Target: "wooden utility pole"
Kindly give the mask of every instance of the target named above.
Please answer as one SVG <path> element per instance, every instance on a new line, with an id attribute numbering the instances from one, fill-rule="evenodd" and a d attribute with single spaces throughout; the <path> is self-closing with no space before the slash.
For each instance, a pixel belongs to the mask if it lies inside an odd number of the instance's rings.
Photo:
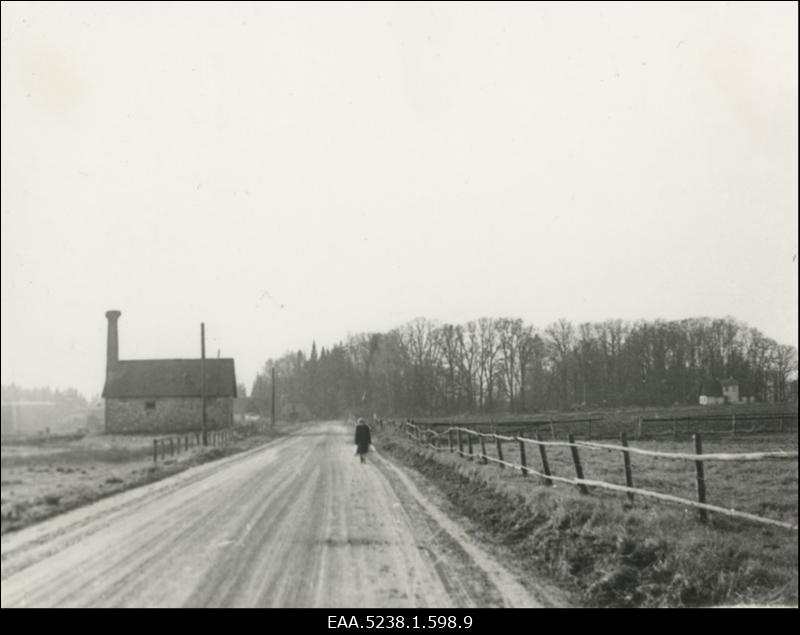
<path id="1" fill-rule="evenodd" d="M 274 429 L 275 423 L 275 396 L 276 392 L 275 387 L 275 370 L 274 365 L 271 371 L 271 390 L 272 394 L 271 403 L 271 425 Z"/>
<path id="2" fill-rule="evenodd" d="M 205 334 L 204 323 L 201 323 L 201 389 L 202 411 L 202 427 L 203 445 L 208 446 L 207 427 L 206 398 L 205 346 Z"/>

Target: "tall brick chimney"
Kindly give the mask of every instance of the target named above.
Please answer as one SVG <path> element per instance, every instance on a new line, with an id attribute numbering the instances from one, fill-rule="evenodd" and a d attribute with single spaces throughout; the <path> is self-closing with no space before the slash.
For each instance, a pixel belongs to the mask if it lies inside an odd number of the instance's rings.
<path id="1" fill-rule="evenodd" d="M 107 373 L 114 367 L 119 360 L 119 347 L 117 322 L 122 313 L 117 310 L 108 310 L 105 315 L 108 321 L 107 340 Z"/>

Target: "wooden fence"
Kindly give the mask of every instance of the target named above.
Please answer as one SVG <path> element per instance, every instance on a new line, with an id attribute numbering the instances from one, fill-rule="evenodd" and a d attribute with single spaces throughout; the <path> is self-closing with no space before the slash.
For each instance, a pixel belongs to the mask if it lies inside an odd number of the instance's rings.
<path id="1" fill-rule="evenodd" d="M 169 456 L 173 456 L 183 452 L 188 452 L 191 448 L 202 446 L 202 432 L 193 432 L 193 433 L 180 436 L 168 437 L 162 437 L 153 439 L 153 462 L 156 463 L 159 459 L 164 460 Z M 222 445 L 228 443 L 233 437 L 231 429 L 224 429 L 207 431 L 208 446 L 213 446 Z"/>
<path id="2" fill-rule="evenodd" d="M 733 436 L 770 432 L 775 433 L 798 432 L 798 416 L 796 412 L 774 413 L 733 413 L 724 415 L 683 415 L 654 417 L 614 418 L 600 416 L 584 418 L 492 421 L 458 422 L 451 420 L 427 420 L 422 423 L 426 428 L 439 429 L 460 426 L 483 432 L 502 432 L 515 435 L 522 433 L 541 433 L 552 440 L 567 439 L 569 435 L 589 439 L 617 438 L 623 430 L 630 438 L 641 439 L 668 437 L 678 438 L 689 437 L 695 434 Z"/>
<path id="3" fill-rule="evenodd" d="M 583 495 L 588 493 L 589 486 L 626 494 L 631 501 L 637 495 L 697 508 L 700 521 L 706 522 L 708 511 L 797 531 L 798 525 L 706 503 L 704 463 L 712 461 L 727 461 L 798 460 L 798 452 L 710 453 L 705 455 L 702 450 L 702 436 L 698 433 L 693 435 L 695 453 L 663 452 L 630 447 L 626 432 L 620 433 L 620 445 L 577 440 L 569 433 L 567 441 L 544 441 L 539 430 L 535 439 L 522 436 L 512 436 L 481 432 L 467 428 L 454 426 L 438 432 L 407 421 L 401 424 L 403 432 L 421 446 L 438 451 L 451 452 L 472 460 L 478 459 L 482 464 L 495 463 L 501 468 L 519 469 L 524 476 L 531 474 L 539 476 L 545 486 L 558 482 L 576 486 Z M 631 453 L 669 460 L 687 461 L 694 464 L 697 500 L 693 500 L 659 492 L 634 487 L 630 457 Z M 603 481 L 585 478 L 579 452 L 580 449 L 588 451 L 621 452 L 626 482 L 624 486 Z M 551 471 L 547 455 L 547 447 L 569 447 L 576 477 L 555 476 Z M 520 464 L 506 461 L 503 454 L 503 443 L 519 444 Z M 537 448 L 541 464 L 541 471 L 533 468 L 527 460 L 525 446 Z M 497 456 L 489 456 L 486 451 L 487 440 L 495 444 Z M 480 445 L 480 452 L 476 452 L 474 438 Z"/>

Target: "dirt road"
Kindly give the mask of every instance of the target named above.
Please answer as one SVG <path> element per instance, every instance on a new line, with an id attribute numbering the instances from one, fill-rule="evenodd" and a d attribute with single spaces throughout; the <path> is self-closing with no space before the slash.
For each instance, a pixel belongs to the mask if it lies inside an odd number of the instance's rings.
<path id="1" fill-rule="evenodd" d="M 340 421 L 315 425 L 251 451 L 191 469 L 170 478 L 110 498 L 2 537 L 2 607 L 40 606 L 363 607 L 543 606 L 558 603 L 560 598 L 527 582 L 525 587 L 441 511 L 402 470 L 374 452 L 365 466 L 353 456 L 352 430 Z"/>

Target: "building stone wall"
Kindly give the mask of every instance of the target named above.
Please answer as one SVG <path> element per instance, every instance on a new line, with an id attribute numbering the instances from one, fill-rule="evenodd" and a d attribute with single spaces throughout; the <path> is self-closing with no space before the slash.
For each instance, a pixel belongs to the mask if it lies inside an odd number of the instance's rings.
<path id="1" fill-rule="evenodd" d="M 200 398 L 151 398 L 106 399 L 106 416 L 105 429 L 107 433 L 133 433 L 156 434 L 178 432 L 197 431 L 201 430 L 202 406 Z M 233 398 L 222 397 L 206 399 L 207 426 L 209 430 L 233 426 Z"/>

